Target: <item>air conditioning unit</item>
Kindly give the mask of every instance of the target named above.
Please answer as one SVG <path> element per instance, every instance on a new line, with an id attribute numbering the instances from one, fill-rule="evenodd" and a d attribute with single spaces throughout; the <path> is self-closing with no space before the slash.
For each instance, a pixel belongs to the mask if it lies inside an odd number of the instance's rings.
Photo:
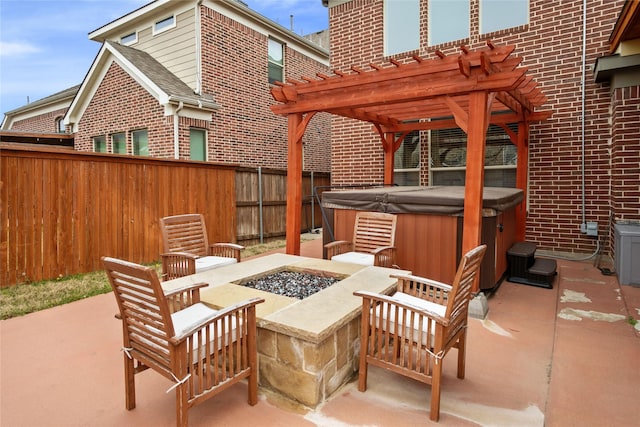
<path id="1" fill-rule="evenodd" d="M 617 224 L 614 226 L 615 240 L 615 267 L 620 285 L 629 285 L 640 286 L 640 224 Z"/>

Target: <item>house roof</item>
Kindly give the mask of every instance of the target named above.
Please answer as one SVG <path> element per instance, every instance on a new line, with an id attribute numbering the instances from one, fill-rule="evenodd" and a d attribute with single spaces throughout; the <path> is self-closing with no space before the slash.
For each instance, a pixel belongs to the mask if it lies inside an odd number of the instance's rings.
<path id="1" fill-rule="evenodd" d="M 12 110 L 5 113 L 7 115 L 12 115 L 18 113 L 26 112 L 35 109 L 40 108 L 49 104 L 56 103 L 63 100 L 68 99 L 73 99 L 81 85 L 76 85 L 72 87 L 65 89 L 61 91 L 40 99 L 29 103 L 25 105 Z"/>
<path id="2" fill-rule="evenodd" d="M 217 109 L 218 107 L 213 100 L 213 97 L 209 95 L 202 96 L 197 94 L 185 83 L 171 72 L 148 53 L 131 47 L 121 45 L 117 43 L 106 41 L 105 43 L 112 49 L 119 53 L 138 71 L 152 82 L 171 100 L 182 101 L 194 105 L 199 105 L 204 108 Z"/>
<path id="3" fill-rule="evenodd" d="M 106 41 L 96 57 L 84 80 L 65 117 L 65 124 L 74 126 L 74 131 L 88 104 L 103 78 L 110 64 L 115 62 L 165 107 L 165 113 L 170 114 L 175 110 L 175 106 L 182 104 L 204 112 L 215 110 L 219 108 L 211 96 L 195 94 L 192 89 L 151 56 L 147 53 L 131 47 L 123 46 L 117 43 Z"/>
<path id="4" fill-rule="evenodd" d="M 625 3 L 619 16 L 609 40 L 610 44 L 610 52 L 612 53 L 616 51 L 622 42 L 640 38 L 640 3 L 636 0 L 627 0 Z"/>
<path id="5" fill-rule="evenodd" d="M 306 54 L 328 62 L 329 53 L 327 49 L 314 41 L 312 37 L 303 37 L 253 10 L 242 1 L 236 0 L 216 0 L 207 2 L 210 7 L 218 7 L 238 14 L 243 20 L 247 20 L 275 35 L 304 48 Z M 188 2 L 184 0 L 155 0 L 89 33 L 89 39 L 101 42 L 118 35 L 123 27 L 147 19 L 160 11 L 169 10 L 178 6 L 188 7 Z M 203 0 L 190 0 L 193 5 L 200 4 Z"/>

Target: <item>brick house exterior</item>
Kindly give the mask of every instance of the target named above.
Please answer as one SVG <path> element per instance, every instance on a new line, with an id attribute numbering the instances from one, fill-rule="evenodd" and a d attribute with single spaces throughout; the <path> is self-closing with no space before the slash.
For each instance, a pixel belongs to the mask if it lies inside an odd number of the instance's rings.
<path id="1" fill-rule="evenodd" d="M 2 130 L 9 130 L 17 132 L 44 133 L 63 133 L 69 130 L 64 127 L 63 119 L 71 102 L 75 96 L 80 86 L 77 85 L 41 99 L 16 109 L 6 112 L 1 127 Z"/>
<path id="2" fill-rule="evenodd" d="M 595 253 L 598 243 L 602 245 L 605 253 L 613 252 L 613 225 L 618 222 L 640 222 L 640 123 L 638 78 L 627 82 L 627 87 L 613 88 L 606 82 L 596 82 L 592 70 L 597 58 L 610 53 L 609 40 L 625 0 L 586 0 L 586 50 L 583 57 L 583 1 L 529 0 L 528 23 L 481 35 L 479 22 L 481 0 L 469 0 L 469 37 L 433 46 L 428 45 L 429 0 L 419 0 L 419 49 L 385 57 L 385 0 L 329 0 L 331 69 L 347 71 L 352 67 L 366 68 L 371 64 L 386 64 L 390 59 L 409 63 L 413 54 L 426 58 L 433 58 L 437 49 L 445 54 L 458 53 L 461 45 L 474 49 L 484 46 L 487 39 L 498 45 L 512 45 L 548 99 L 544 107 L 553 109 L 553 115 L 545 122 L 532 124 L 529 136 L 529 157 L 528 207 L 526 239 L 537 243 L 540 249 L 570 253 Z M 379 137 L 369 124 L 335 116 L 332 120 L 332 182 L 337 185 L 350 184 L 383 183 L 383 153 Z M 419 185 L 431 185 L 433 180 L 428 132 L 421 132 Z M 598 239 L 585 235 L 583 227 L 584 222 L 597 222 L 599 231 Z M 585 109 L 581 109 L 583 90 Z M 585 77 L 584 90 L 582 84 L 583 70 Z"/>
<path id="3" fill-rule="evenodd" d="M 271 113 L 269 107 L 272 103 L 268 71 L 268 43 L 271 38 L 283 45 L 284 79 L 328 71 L 329 56 L 327 50 L 256 13 L 241 2 L 234 0 L 199 1 L 157 0 L 90 33 L 89 37 L 103 45 L 73 101 L 60 111 L 75 139 L 75 150 L 94 151 L 94 137 L 104 138 L 107 152 L 114 152 L 111 137 L 115 134 L 124 134 L 126 139 L 126 154 L 133 154 L 133 131 L 146 131 L 149 156 L 167 158 L 190 159 L 190 130 L 206 131 L 206 161 L 252 167 L 287 169 L 287 119 Z M 305 136 L 305 171 L 330 172 L 330 116 L 318 115 L 311 124 L 316 131 Z M 35 125 L 37 120 L 45 122 L 51 117 L 43 115 L 18 124 L 24 129 L 40 131 Z M 174 23 L 166 30 L 157 30 L 156 25 L 167 17 Z M 135 35 L 133 43 L 123 41 L 129 35 Z"/>

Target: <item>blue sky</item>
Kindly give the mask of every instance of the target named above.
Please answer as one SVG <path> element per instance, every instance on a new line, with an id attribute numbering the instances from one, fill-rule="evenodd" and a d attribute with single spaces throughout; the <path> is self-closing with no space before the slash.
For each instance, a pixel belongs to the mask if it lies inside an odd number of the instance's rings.
<path id="1" fill-rule="evenodd" d="M 0 0 L 0 114 L 9 111 L 34 101 L 81 83 L 101 45 L 88 39 L 88 33 L 150 2 L 149 0 L 76 0 L 68 1 L 46 0 Z M 328 28 L 328 13 L 320 0 L 243 0 L 249 7 L 285 27 L 290 28 L 290 15 L 294 14 L 294 31 L 299 34 L 307 34 Z"/>

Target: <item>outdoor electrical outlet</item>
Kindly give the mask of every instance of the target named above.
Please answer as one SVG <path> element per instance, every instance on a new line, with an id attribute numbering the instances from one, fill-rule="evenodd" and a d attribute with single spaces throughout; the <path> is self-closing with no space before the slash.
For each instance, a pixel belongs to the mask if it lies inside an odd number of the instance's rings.
<path id="1" fill-rule="evenodd" d="M 581 232 L 586 234 L 588 236 L 598 237 L 598 226 L 597 222 L 588 222 L 581 224 Z"/>

